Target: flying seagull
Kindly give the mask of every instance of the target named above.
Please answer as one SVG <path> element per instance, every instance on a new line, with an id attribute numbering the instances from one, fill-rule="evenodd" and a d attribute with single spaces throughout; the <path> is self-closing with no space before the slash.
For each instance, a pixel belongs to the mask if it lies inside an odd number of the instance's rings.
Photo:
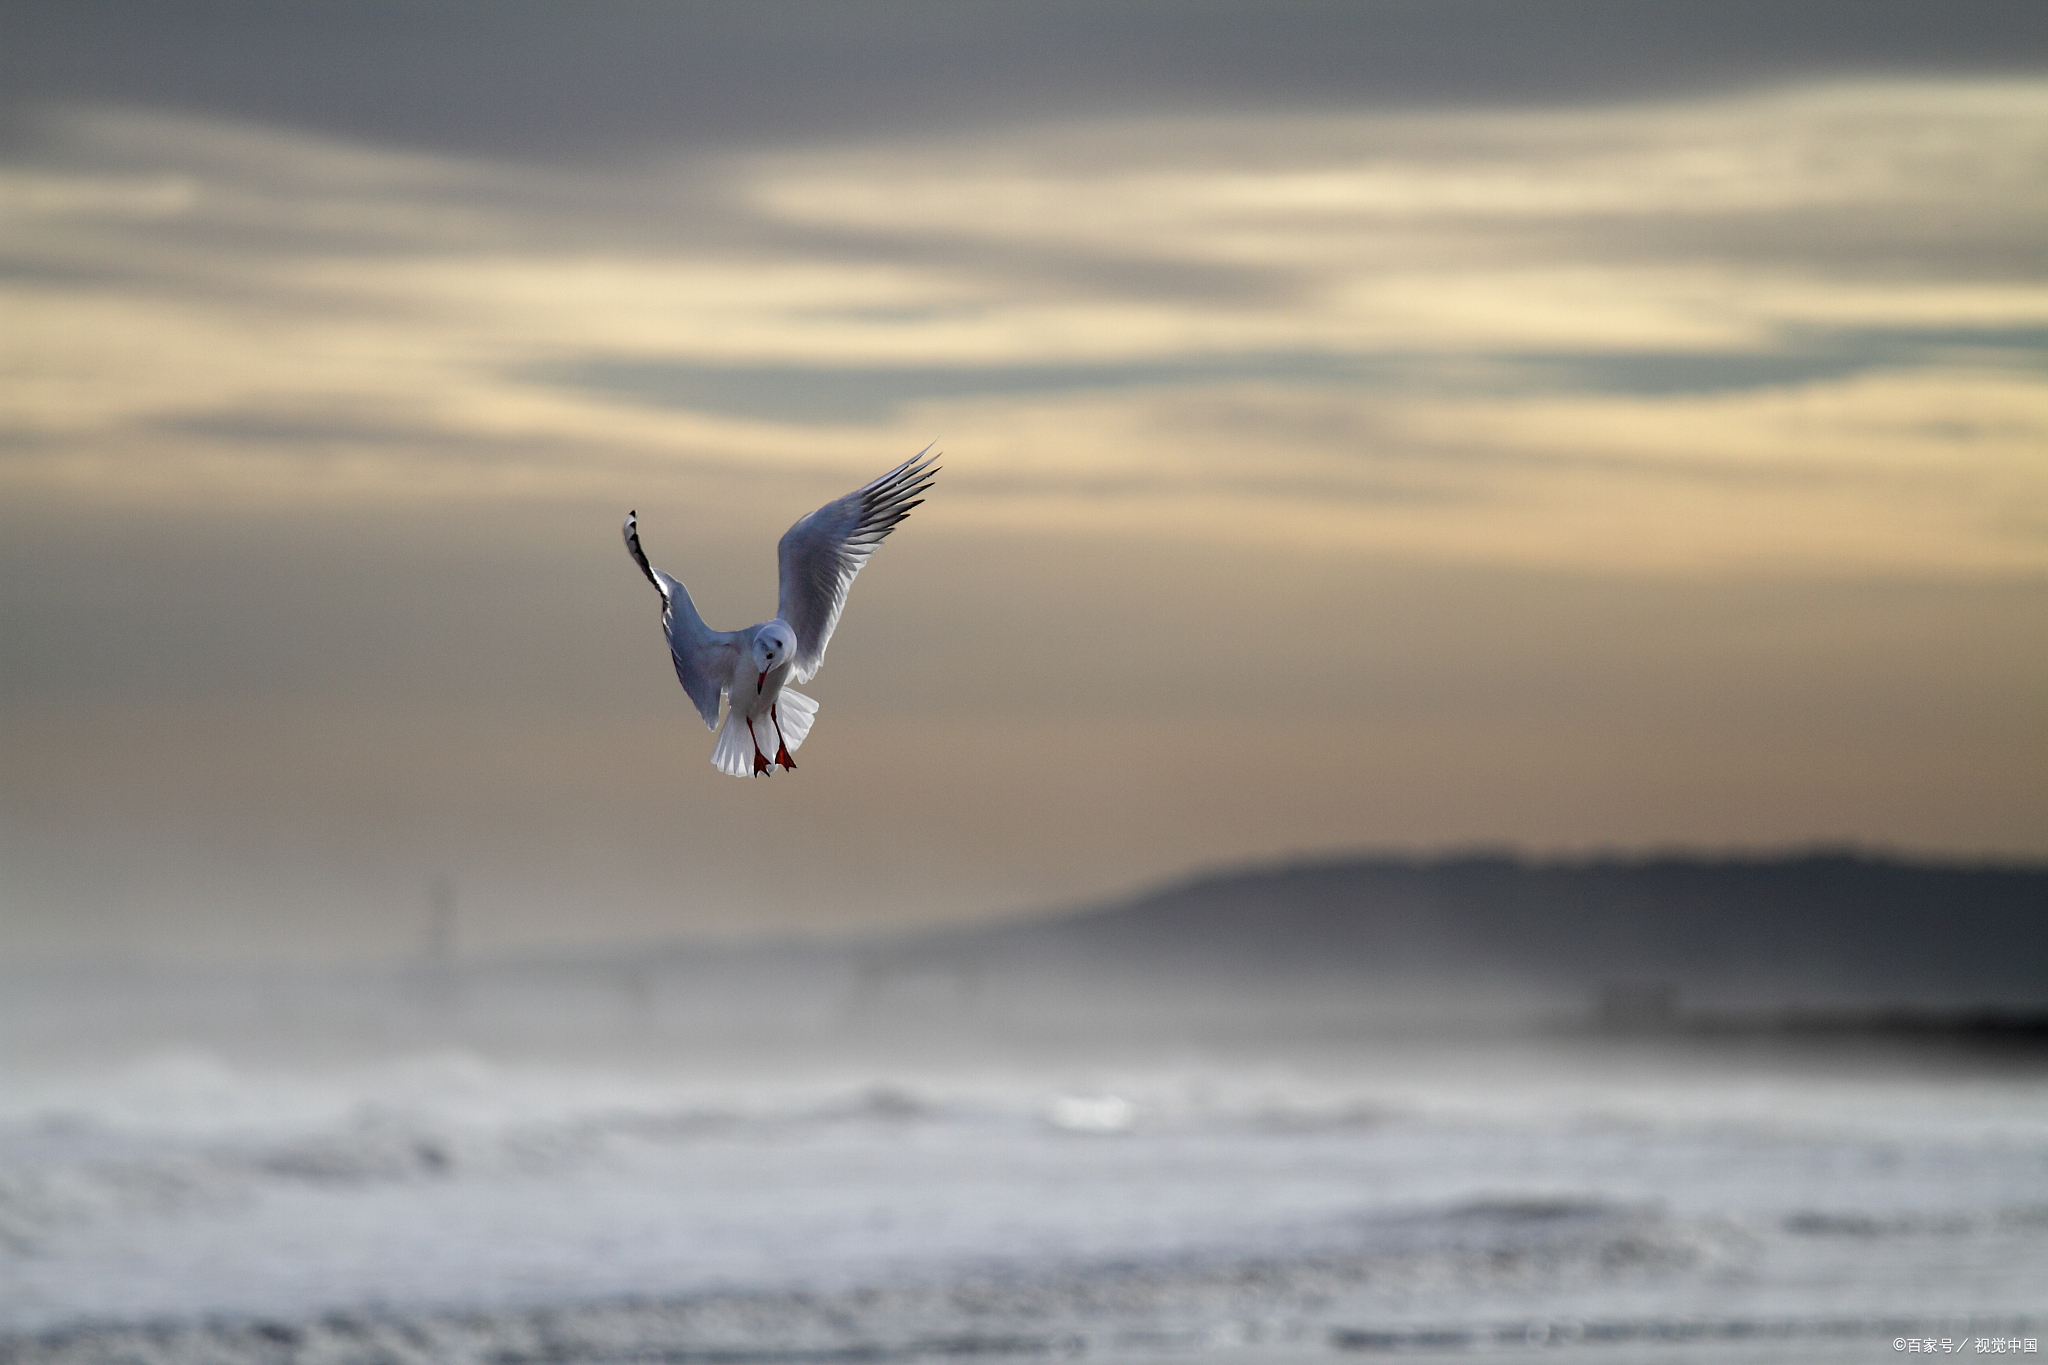
<path id="1" fill-rule="evenodd" d="M 639 543 L 636 512 L 630 512 L 622 527 L 627 551 L 662 596 L 662 621 L 679 681 L 709 727 L 719 730 L 711 762 L 722 772 L 737 776 L 768 774 L 774 765 L 794 770 L 791 756 L 809 733 L 819 703 L 785 686 L 792 679 L 805 683 L 817 672 L 855 576 L 891 530 L 917 506 L 937 469 L 929 448 L 857 490 L 800 518 L 778 543 L 780 585 L 777 617 L 739 631 L 714 631 L 705 624 L 682 582 L 651 566 Z M 722 729 L 718 726 L 721 694 L 730 699 Z"/>

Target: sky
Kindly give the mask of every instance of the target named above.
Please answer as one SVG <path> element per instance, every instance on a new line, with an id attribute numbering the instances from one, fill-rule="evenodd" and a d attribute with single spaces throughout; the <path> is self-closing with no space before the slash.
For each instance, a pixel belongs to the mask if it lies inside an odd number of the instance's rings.
<path id="1" fill-rule="evenodd" d="M 454 890 L 461 952 L 493 955 L 981 920 L 1112 898 L 1197 869 L 1347 850 L 1520 849 L 1535 855 L 1854 844 L 1916 855 L 2042 859 L 2048 844 L 2048 14 L 2037 3 L 1594 3 L 1530 0 L 1224 5 L 42 3 L 8 0 L 0 38 L 0 958 L 367 959 L 420 951 L 439 885 Z M 945 472 L 857 582 L 813 695 L 822 708 L 796 774 L 728 779 L 666 660 L 655 599 L 617 539 L 633 507 L 648 551 L 723 629 L 773 613 L 773 541 L 792 520 L 935 442 Z"/>

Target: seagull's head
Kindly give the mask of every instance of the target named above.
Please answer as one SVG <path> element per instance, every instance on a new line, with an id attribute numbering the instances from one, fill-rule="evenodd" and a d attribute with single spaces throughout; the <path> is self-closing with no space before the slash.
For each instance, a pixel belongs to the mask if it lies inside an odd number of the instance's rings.
<path id="1" fill-rule="evenodd" d="M 779 619 L 767 623 L 759 628 L 754 637 L 752 647 L 754 664 L 757 670 L 757 689 L 764 687 L 767 673 L 788 663 L 795 653 L 796 639 L 793 630 Z"/>

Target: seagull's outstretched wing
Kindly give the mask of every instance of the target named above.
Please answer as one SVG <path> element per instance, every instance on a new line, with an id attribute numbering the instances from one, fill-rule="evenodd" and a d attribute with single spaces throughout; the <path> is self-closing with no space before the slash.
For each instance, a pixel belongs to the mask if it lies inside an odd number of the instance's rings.
<path id="1" fill-rule="evenodd" d="M 711 631 L 703 621 L 683 584 L 664 572 L 651 567 L 637 536 L 637 512 L 630 512 L 622 527 L 626 549 L 663 598 L 663 624 L 679 681 L 710 729 L 718 726 L 720 701 L 736 657 L 735 633 Z"/>
<path id="2" fill-rule="evenodd" d="M 927 455 L 926 451 L 848 495 L 823 506 L 796 522 L 779 541 L 780 593 L 778 615 L 797 633 L 794 671 L 796 681 L 807 681 L 815 674 L 842 611 L 848 589 L 857 573 L 890 531 L 916 506 L 937 470 Z"/>

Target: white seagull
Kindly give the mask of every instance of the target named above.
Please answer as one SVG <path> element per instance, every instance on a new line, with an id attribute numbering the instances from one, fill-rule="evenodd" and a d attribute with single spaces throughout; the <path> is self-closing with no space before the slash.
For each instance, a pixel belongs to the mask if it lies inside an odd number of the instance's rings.
<path id="1" fill-rule="evenodd" d="M 706 625 L 681 581 L 651 566 L 639 543 L 636 510 L 624 520 L 623 533 L 628 552 L 663 598 L 662 621 L 679 681 L 709 727 L 718 729 L 721 694 L 731 699 L 711 760 L 721 772 L 737 776 L 768 774 L 772 764 L 794 770 L 790 755 L 809 733 L 819 703 L 784 686 L 790 679 L 805 683 L 817 672 L 855 576 L 891 530 L 918 504 L 937 469 L 925 451 L 857 490 L 799 519 L 778 543 L 780 581 L 777 617 L 739 631 L 714 631 Z"/>

